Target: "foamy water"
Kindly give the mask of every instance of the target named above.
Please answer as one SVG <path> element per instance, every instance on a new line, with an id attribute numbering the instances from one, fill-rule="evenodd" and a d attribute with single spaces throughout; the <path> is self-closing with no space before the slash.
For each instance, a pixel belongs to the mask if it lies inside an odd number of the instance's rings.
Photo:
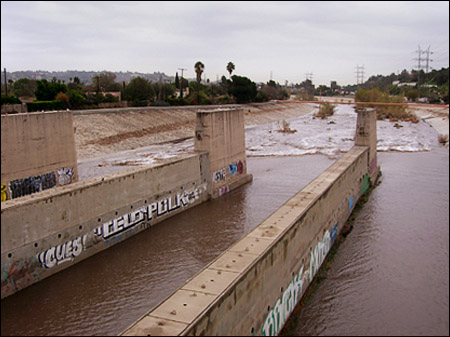
<path id="1" fill-rule="evenodd" d="M 313 154 L 322 154 L 330 156 L 334 156 L 347 151 L 354 145 L 354 140 L 357 116 L 352 106 L 338 106 L 334 115 L 326 119 L 314 118 L 315 111 L 301 117 L 286 120 L 292 133 L 280 132 L 282 123 L 274 123 L 252 127 L 246 131 L 247 156 L 293 156 Z M 437 134 L 430 126 L 422 121 L 416 124 L 409 122 L 403 122 L 377 121 L 378 151 L 389 151 L 412 152 L 430 151 L 432 143 L 436 140 Z"/>
<path id="2" fill-rule="evenodd" d="M 337 107 L 334 115 L 326 119 L 314 118 L 317 109 L 310 113 L 300 117 L 291 118 L 286 120 L 292 133 L 279 132 L 282 128 L 282 121 L 261 125 L 246 128 L 246 142 L 247 156 L 298 156 L 316 154 L 322 154 L 334 158 L 340 154 L 349 151 L 354 144 L 354 139 L 357 115 L 352 106 L 344 105 Z M 408 122 L 377 121 L 378 151 L 417 152 L 430 151 L 431 145 L 437 138 L 437 132 L 422 120 L 416 124 Z M 183 153 L 193 151 L 195 142 L 192 138 L 173 144 L 155 145 L 132 151 L 128 151 L 103 160 L 102 166 L 131 166 L 153 164 L 159 161 L 175 157 Z"/>

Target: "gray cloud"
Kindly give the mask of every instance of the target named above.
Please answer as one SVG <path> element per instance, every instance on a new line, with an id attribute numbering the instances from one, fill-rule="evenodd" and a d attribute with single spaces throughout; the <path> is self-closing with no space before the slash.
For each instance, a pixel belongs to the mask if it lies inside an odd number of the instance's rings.
<path id="1" fill-rule="evenodd" d="M 2 66 L 10 70 L 82 70 L 139 71 L 146 72 L 161 71 L 173 76 L 179 67 L 188 68 L 187 76 L 194 77 L 194 63 L 200 59 L 205 65 L 205 75 L 212 80 L 226 74 L 226 64 L 231 60 L 236 66 L 235 73 L 249 77 L 255 81 L 267 81 L 272 71 L 274 80 L 298 83 L 304 80 L 306 71 L 314 73 L 313 81 L 318 84 L 329 84 L 329 80 L 337 80 L 339 84 L 355 83 L 355 65 L 365 65 L 366 75 L 387 74 L 414 67 L 414 53 L 418 45 L 436 51 L 434 68 L 448 67 L 449 2 L 268 2 L 154 2 L 81 2 L 35 1 L 29 2 L 2 2 L 1 39 Z"/>

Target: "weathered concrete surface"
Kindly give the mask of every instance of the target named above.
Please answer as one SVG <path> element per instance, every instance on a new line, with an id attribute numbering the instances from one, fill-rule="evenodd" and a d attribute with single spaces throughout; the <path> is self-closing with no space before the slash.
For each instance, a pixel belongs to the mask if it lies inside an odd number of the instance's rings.
<path id="1" fill-rule="evenodd" d="M 34 183 L 41 184 L 48 188 L 77 181 L 78 174 L 73 125 L 71 112 L 65 111 L 57 112 L 12 114 L 14 115 L 1 115 L 1 167 L 2 201 L 33 192 L 43 187 L 27 186 Z M 23 180 L 31 177 L 36 179 L 32 182 Z M 27 191 L 13 191 L 20 188 Z M 13 180 L 15 184 L 10 185 Z"/>
<path id="2" fill-rule="evenodd" d="M 232 189 L 252 180 L 252 176 L 247 173 L 244 120 L 244 114 L 242 109 L 224 108 L 217 109 L 199 110 L 197 113 L 197 121 L 195 133 L 195 150 L 209 153 L 211 176 L 211 193 L 213 199 L 227 193 Z"/>
<path id="3" fill-rule="evenodd" d="M 186 154 L 159 164 L 145 166 L 48 190 L 32 195 L 6 201 L 1 203 L 1 246 L 2 279 L 1 288 L 2 299 L 36 282 L 76 263 L 168 217 L 200 203 L 210 198 L 219 196 L 251 180 L 251 175 L 247 175 L 246 164 L 243 114 L 242 110 L 227 110 L 197 113 L 199 127 L 197 135 L 209 140 L 196 147 L 197 153 Z M 214 172 L 211 167 L 220 167 L 221 176 L 219 181 L 213 181 Z M 71 125 L 70 121 L 64 121 L 64 126 Z"/>
<path id="4" fill-rule="evenodd" d="M 447 107 L 438 108 L 434 107 L 427 107 L 426 105 L 422 107 L 417 107 L 411 110 L 411 112 L 434 128 L 437 132 L 439 136 L 441 136 L 443 140 L 445 139 L 447 140 L 444 145 L 449 149 L 449 108 Z"/>
<path id="5" fill-rule="evenodd" d="M 194 206 L 208 199 L 207 187 L 209 183 L 209 162 L 207 152 L 182 156 L 162 164 L 137 168 L 114 174 L 48 190 L 39 193 L 1 203 L 1 262 L 2 266 L 1 297 L 5 297 L 88 257 L 177 213 Z"/>
<path id="6" fill-rule="evenodd" d="M 371 181 L 375 183 L 380 169 L 377 160 L 377 115 L 375 109 L 366 109 L 358 113 L 357 118 L 357 123 L 355 135 L 355 145 L 360 146 L 365 146 L 369 147 L 369 162 L 368 162 L 370 173 Z"/>
<path id="7" fill-rule="evenodd" d="M 367 189 L 369 152 L 367 147 L 356 146 L 247 235 L 202 270 L 177 291 L 124 332 L 123 335 L 246 335 L 277 334 L 316 273 L 338 233 L 342 228 L 360 196 Z"/>

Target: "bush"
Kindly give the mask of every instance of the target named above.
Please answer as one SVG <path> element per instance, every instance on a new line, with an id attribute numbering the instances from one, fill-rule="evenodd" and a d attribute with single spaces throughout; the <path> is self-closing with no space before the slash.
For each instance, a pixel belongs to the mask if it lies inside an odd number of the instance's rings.
<path id="1" fill-rule="evenodd" d="M 335 110 L 335 106 L 328 102 L 325 102 L 321 104 L 321 107 L 318 113 L 313 116 L 318 117 L 322 119 L 326 119 L 328 117 L 333 115 Z"/>
<path id="2" fill-rule="evenodd" d="M 377 119 L 380 120 L 387 118 L 395 121 L 396 120 L 414 119 L 412 115 L 405 110 L 405 105 L 379 105 L 369 104 L 367 105 L 358 105 L 355 107 L 355 111 L 359 111 L 364 109 L 367 107 L 376 109 L 377 115 Z M 403 96 L 392 96 L 377 89 L 372 89 L 368 90 L 362 89 L 358 89 L 355 95 L 355 102 L 370 102 L 393 103 L 404 103 L 404 99 Z"/>
<path id="3" fill-rule="evenodd" d="M 22 102 L 16 97 L 12 96 L 8 96 L 2 95 L 1 98 L 1 104 L 21 104 Z"/>
<path id="4" fill-rule="evenodd" d="M 27 111 L 29 112 L 42 111 L 65 110 L 67 107 L 66 102 L 64 101 L 58 100 L 54 100 L 52 101 L 36 101 L 28 103 L 26 103 L 27 105 Z"/>

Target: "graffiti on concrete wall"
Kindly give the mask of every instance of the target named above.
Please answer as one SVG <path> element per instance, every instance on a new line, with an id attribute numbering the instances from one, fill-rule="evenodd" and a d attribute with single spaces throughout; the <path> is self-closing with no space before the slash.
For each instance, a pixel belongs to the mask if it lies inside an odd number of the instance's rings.
<path id="1" fill-rule="evenodd" d="M 213 183 L 217 183 L 221 181 L 225 181 L 226 179 L 226 169 L 224 168 L 221 169 L 214 172 L 213 173 Z"/>
<path id="2" fill-rule="evenodd" d="M 37 176 L 33 176 L 26 178 L 13 180 L 9 183 L 11 194 L 12 199 L 28 195 L 48 189 L 56 186 L 56 176 L 54 172 L 50 172 L 45 174 Z"/>
<path id="3" fill-rule="evenodd" d="M 10 295 L 40 280 L 39 276 L 35 271 L 36 262 L 34 257 L 26 259 L 17 261 L 13 261 L 3 264 L 2 265 L 1 292 L 2 299 L 3 298 Z"/>
<path id="4" fill-rule="evenodd" d="M 229 172 L 231 176 L 235 175 L 236 174 L 243 174 L 244 170 L 244 164 L 242 161 L 238 161 L 240 162 L 230 164 L 228 167 Z"/>
<path id="5" fill-rule="evenodd" d="M 225 185 L 227 186 L 220 187 L 218 191 L 220 197 L 221 196 L 222 196 L 228 193 L 229 191 L 230 193 L 230 189 L 229 185 Z"/>
<path id="6" fill-rule="evenodd" d="M 150 204 L 111 220 L 94 229 L 94 234 L 101 237 L 106 240 L 130 229 L 142 223 L 148 223 L 153 219 L 172 212 L 180 208 L 186 207 L 198 200 L 202 194 L 206 191 L 206 185 L 205 184 L 193 190 L 181 192 Z"/>
<path id="7" fill-rule="evenodd" d="M 370 187 L 370 175 L 368 172 L 363 178 L 361 182 L 361 195 L 363 195 L 367 192 Z"/>
<path id="8" fill-rule="evenodd" d="M 354 204 L 354 196 L 351 196 L 349 200 L 349 202 L 348 209 L 351 210 Z"/>
<path id="9" fill-rule="evenodd" d="M 9 184 L 2 184 L 1 197 L 1 202 L 9 199 L 13 199 L 24 196 L 43 191 L 54 187 L 58 185 L 65 185 L 69 184 L 73 181 L 74 173 L 73 168 L 62 168 L 54 172 L 49 172 L 44 174 L 10 181 Z"/>
<path id="10" fill-rule="evenodd" d="M 7 186 L 6 184 L 2 183 L 1 184 L 1 200 L 2 202 L 7 200 L 8 199 Z"/>
<path id="11" fill-rule="evenodd" d="M 65 262 L 71 262 L 75 257 L 79 256 L 86 246 L 86 241 L 87 235 L 83 235 L 74 239 L 75 240 L 70 240 L 60 245 L 54 246 L 49 249 L 38 254 L 38 260 L 41 264 L 41 266 L 48 269 Z"/>
<path id="12" fill-rule="evenodd" d="M 222 168 L 219 170 L 213 172 L 213 182 L 214 184 L 222 181 L 226 181 L 227 179 L 227 171 L 231 177 L 238 174 L 244 174 L 245 162 L 239 161 L 238 162 L 232 163 L 227 166 L 229 167 Z"/>
<path id="13" fill-rule="evenodd" d="M 287 319 L 293 310 L 301 296 L 307 281 L 311 282 L 324 260 L 333 242 L 337 235 L 337 223 L 333 228 L 331 233 L 327 230 L 322 238 L 312 250 L 311 249 L 309 267 L 306 271 L 303 264 L 300 269 L 281 296 L 276 302 L 274 306 L 270 311 L 265 320 L 260 333 L 265 336 L 277 336 L 284 325 Z"/>
<path id="14" fill-rule="evenodd" d="M 71 183 L 74 175 L 73 168 L 62 168 L 58 170 L 57 169 L 58 181 L 58 185 L 66 185 Z"/>

